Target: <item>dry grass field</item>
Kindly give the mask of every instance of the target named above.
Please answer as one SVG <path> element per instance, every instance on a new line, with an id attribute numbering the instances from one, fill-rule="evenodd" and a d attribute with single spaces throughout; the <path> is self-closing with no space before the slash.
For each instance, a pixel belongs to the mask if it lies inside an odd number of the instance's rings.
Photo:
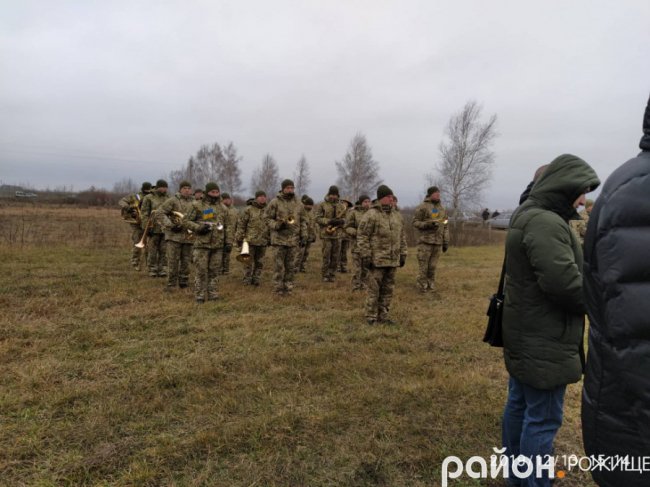
<path id="1" fill-rule="evenodd" d="M 362 311 L 363 295 L 349 292 L 349 275 L 341 275 L 335 284 L 322 283 L 319 278 L 320 249 L 313 249 L 306 274 L 299 274 L 294 295 L 280 300 L 271 293 L 267 266 L 264 285 L 256 290 L 241 285 L 239 263 L 232 261 L 234 274 L 220 279 L 222 300 L 195 306 L 190 290 L 162 293 L 163 282 L 134 271 L 128 264 L 129 232 L 116 210 L 0 207 L 0 304 L 0 485 L 18 486 L 439 486 L 441 463 L 447 455 L 488 457 L 500 442 L 500 417 L 505 398 L 507 378 L 500 353 L 481 342 L 488 296 L 496 289 L 502 256 L 502 246 L 452 248 L 440 261 L 438 295 L 420 295 L 415 292 L 416 261 L 412 250 L 405 269 L 399 269 L 392 315 L 399 326 L 366 326 Z M 568 388 L 564 423 L 557 442 L 557 454 L 582 454 L 579 414 L 580 383 Z M 573 471 L 556 485 L 592 486 L 586 476 Z M 503 485 L 498 480 L 472 480 L 465 476 L 449 485 Z"/>

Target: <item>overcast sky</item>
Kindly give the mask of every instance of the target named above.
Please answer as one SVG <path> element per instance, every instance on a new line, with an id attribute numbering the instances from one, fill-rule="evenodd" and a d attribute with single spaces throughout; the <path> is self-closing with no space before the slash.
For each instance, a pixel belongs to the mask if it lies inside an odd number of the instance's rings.
<path id="1" fill-rule="evenodd" d="M 267 152 L 279 162 L 281 178 L 290 177 L 300 156 L 304 153 L 313 171 L 310 193 L 319 199 L 336 178 L 334 160 L 341 160 L 356 132 L 365 133 L 384 180 L 407 205 L 421 200 L 425 174 L 433 171 L 446 121 L 471 98 L 482 104 L 485 118 L 494 113 L 498 118 L 494 180 L 483 201 L 490 208 L 512 208 L 537 167 L 562 153 L 571 152 L 589 161 L 604 181 L 613 169 L 638 152 L 643 110 L 650 93 L 650 8 L 649 0 L 589 1 L 383 1 L 379 0 L 315 1 L 133 1 L 22 1 L 0 0 L 0 181 L 11 184 L 28 183 L 37 188 L 73 185 L 76 191 L 93 186 L 111 188 L 118 179 L 154 180 L 180 168 L 202 144 L 234 142 L 243 158 L 242 167 L 244 185 Z"/>

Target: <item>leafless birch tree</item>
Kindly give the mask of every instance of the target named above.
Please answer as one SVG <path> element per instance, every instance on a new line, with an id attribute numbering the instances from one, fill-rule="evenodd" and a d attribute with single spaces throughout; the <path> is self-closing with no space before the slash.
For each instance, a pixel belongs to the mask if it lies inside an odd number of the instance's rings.
<path id="1" fill-rule="evenodd" d="M 254 170 L 251 179 L 250 189 L 253 193 L 258 190 L 262 190 L 265 191 L 269 199 L 273 198 L 280 188 L 279 169 L 276 161 L 270 154 L 266 154 L 263 159 L 261 166 Z"/>
<path id="2" fill-rule="evenodd" d="M 295 191 L 297 195 L 301 195 L 306 194 L 311 183 L 310 169 L 307 161 L 304 155 L 302 155 L 297 164 L 296 169 L 293 176 L 295 185 Z"/>
<path id="3" fill-rule="evenodd" d="M 439 145 L 440 160 L 436 167 L 439 177 L 441 189 L 447 200 L 453 216 L 460 209 L 480 205 L 484 191 L 492 176 L 492 170 L 494 163 L 494 152 L 490 149 L 497 134 L 496 129 L 497 116 L 493 115 L 485 122 L 480 121 L 482 108 L 476 101 L 468 101 L 461 111 L 451 117 L 445 130 L 445 138 Z"/>
<path id="4" fill-rule="evenodd" d="M 379 177 L 379 163 L 373 159 L 372 152 L 363 134 L 359 133 L 354 136 L 351 142 L 348 150 L 341 162 L 336 161 L 336 166 L 338 175 L 337 184 L 342 192 L 342 196 L 346 196 L 356 201 L 361 194 L 368 194 L 383 182 Z"/>

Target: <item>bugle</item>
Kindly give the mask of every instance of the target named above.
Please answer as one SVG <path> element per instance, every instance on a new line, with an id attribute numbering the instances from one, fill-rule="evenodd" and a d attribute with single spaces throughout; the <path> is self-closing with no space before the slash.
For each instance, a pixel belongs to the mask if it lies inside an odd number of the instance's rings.
<path id="1" fill-rule="evenodd" d="M 242 248 L 241 252 L 237 255 L 236 259 L 243 264 L 247 264 L 250 260 L 251 256 L 250 257 L 249 245 L 248 243 L 245 239 L 242 244 Z"/>
<path id="2" fill-rule="evenodd" d="M 145 227 L 142 237 L 139 242 L 135 244 L 135 247 L 141 249 L 145 247 L 148 234 L 149 230 L 152 228 L 153 224 L 153 214 L 149 219 L 146 226 Z"/>

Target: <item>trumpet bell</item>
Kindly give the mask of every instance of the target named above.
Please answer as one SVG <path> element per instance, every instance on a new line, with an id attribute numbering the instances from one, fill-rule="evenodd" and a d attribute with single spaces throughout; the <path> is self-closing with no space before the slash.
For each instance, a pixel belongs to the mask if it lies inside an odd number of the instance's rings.
<path id="1" fill-rule="evenodd" d="M 242 242 L 242 249 L 239 255 L 237 255 L 236 259 L 240 262 L 244 264 L 248 263 L 250 261 L 251 255 L 250 257 L 249 245 L 247 241 Z"/>
<path id="2" fill-rule="evenodd" d="M 293 217 L 289 217 L 287 220 L 287 224 L 292 225 L 295 223 L 295 219 Z"/>

